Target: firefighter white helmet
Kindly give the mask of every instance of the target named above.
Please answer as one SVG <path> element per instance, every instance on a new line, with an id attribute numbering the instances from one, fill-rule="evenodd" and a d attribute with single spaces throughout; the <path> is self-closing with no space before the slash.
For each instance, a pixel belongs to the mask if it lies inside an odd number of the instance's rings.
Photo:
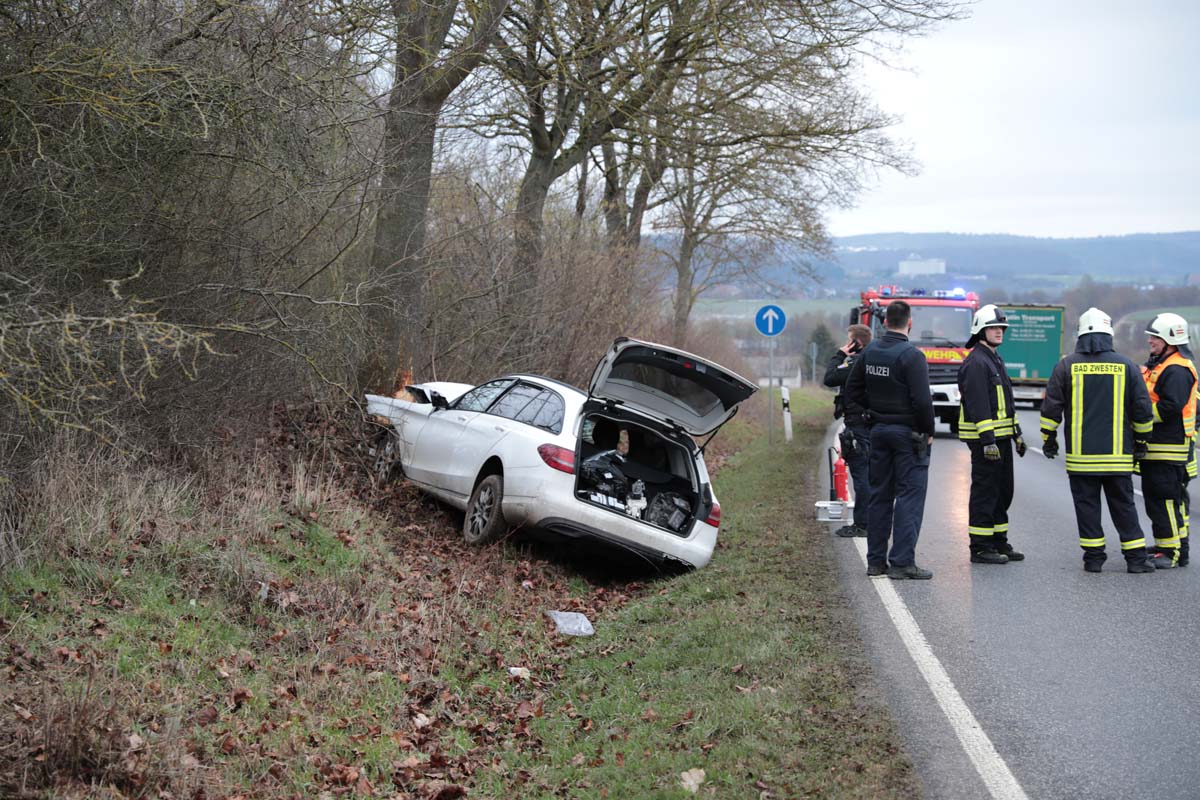
<path id="1" fill-rule="evenodd" d="M 1080 316 L 1078 324 L 1077 337 L 1090 333 L 1100 333 L 1112 335 L 1113 331 L 1110 315 L 1097 308 L 1091 307 Z"/>
<path id="2" fill-rule="evenodd" d="M 994 304 L 989 304 L 980 308 L 974 315 L 970 330 L 972 336 L 980 334 L 985 328 L 992 327 L 1008 328 L 1007 319 L 1003 311 Z"/>
<path id="3" fill-rule="evenodd" d="M 1145 330 L 1147 334 L 1161 338 L 1169 345 L 1187 345 L 1189 341 L 1189 330 L 1187 322 L 1182 316 L 1172 313 L 1159 313 Z"/>

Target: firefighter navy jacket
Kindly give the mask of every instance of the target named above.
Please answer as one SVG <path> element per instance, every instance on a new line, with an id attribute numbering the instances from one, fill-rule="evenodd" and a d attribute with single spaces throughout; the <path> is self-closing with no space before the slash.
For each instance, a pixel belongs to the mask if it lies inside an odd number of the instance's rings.
<path id="1" fill-rule="evenodd" d="M 1056 436 L 1061 423 L 1065 434 L 1066 469 L 1070 473 L 1093 475 L 1131 474 L 1134 468 L 1133 453 L 1134 439 L 1145 439 L 1151 431 L 1153 420 L 1151 401 L 1139 368 L 1129 359 L 1112 350 L 1112 338 L 1110 334 L 1090 333 L 1078 338 L 1075 353 L 1065 356 L 1053 369 L 1042 404 L 1040 426 L 1044 440 Z"/>
<path id="2" fill-rule="evenodd" d="M 959 368 L 957 379 L 960 395 L 959 438 L 965 441 L 978 441 L 985 446 L 999 439 L 1011 438 L 1016 435 L 1016 422 L 1011 381 L 1002 358 L 982 342 L 975 345 Z"/>

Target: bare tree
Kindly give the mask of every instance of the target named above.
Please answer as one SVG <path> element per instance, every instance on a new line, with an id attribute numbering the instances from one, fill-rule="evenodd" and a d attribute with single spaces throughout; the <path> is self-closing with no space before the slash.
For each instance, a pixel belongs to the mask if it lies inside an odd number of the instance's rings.
<path id="1" fill-rule="evenodd" d="M 823 2 L 818 14 L 813 7 L 767 1 L 741 4 L 730 12 L 738 19 L 716 47 L 692 54 L 690 68 L 668 87 L 618 141 L 627 160 L 620 164 L 613 143 L 604 144 L 607 182 L 605 204 L 612 229 L 630 240 L 633 228 L 656 206 L 652 225 L 675 244 L 669 255 L 676 277 L 673 307 L 675 341 L 683 343 L 692 306 L 703 292 L 733 279 L 761 279 L 759 268 L 768 260 L 780 261 L 782 251 L 801 268 L 806 254 L 821 254 L 826 244 L 822 215 L 825 209 L 847 203 L 857 190 L 863 169 L 907 167 L 906 159 L 884 134 L 892 120 L 878 112 L 853 86 L 855 57 L 879 37 L 914 33 L 934 21 L 951 18 L 957 9 L 955 3 Z"/>

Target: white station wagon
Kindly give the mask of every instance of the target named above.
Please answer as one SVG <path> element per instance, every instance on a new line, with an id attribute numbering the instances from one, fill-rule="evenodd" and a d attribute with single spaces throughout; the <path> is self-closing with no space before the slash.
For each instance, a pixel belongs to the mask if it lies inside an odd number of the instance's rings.
<path id="1" fill-rule="evenodd" d="M 373 449 L 377 474 L 387 476 L 397 465 L 414 485 L 464 511 L 463 535 L 467 542 L 480 544 L 498 538 L 512 526 L 530 526 L 573 537 L 594 537 L 654 559 L 698 568 L 708 563 L 715 547 L 721 514 L 697 439 L 713 435 L 758 387 L 719 365 L 680 350 L 626 338 L 616 339 L 595 369 L 587 392 L 549 378 L 522 374 L 509 375 L 478 385 L 438 382 L 407 386 L 407 400 L 367 394 L 368 414 L 388 420 L 389 428 Z"/>

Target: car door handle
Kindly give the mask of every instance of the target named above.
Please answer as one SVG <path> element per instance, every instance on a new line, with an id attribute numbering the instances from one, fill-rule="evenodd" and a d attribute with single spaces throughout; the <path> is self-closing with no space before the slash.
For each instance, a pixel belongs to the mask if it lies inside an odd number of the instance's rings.
<path id="1" fill-rule="evenodd" d="M 496 425 L 495 424 L 494 429 L 499 432 L 506 432 L 507 429 L 502 426 Z"/>

